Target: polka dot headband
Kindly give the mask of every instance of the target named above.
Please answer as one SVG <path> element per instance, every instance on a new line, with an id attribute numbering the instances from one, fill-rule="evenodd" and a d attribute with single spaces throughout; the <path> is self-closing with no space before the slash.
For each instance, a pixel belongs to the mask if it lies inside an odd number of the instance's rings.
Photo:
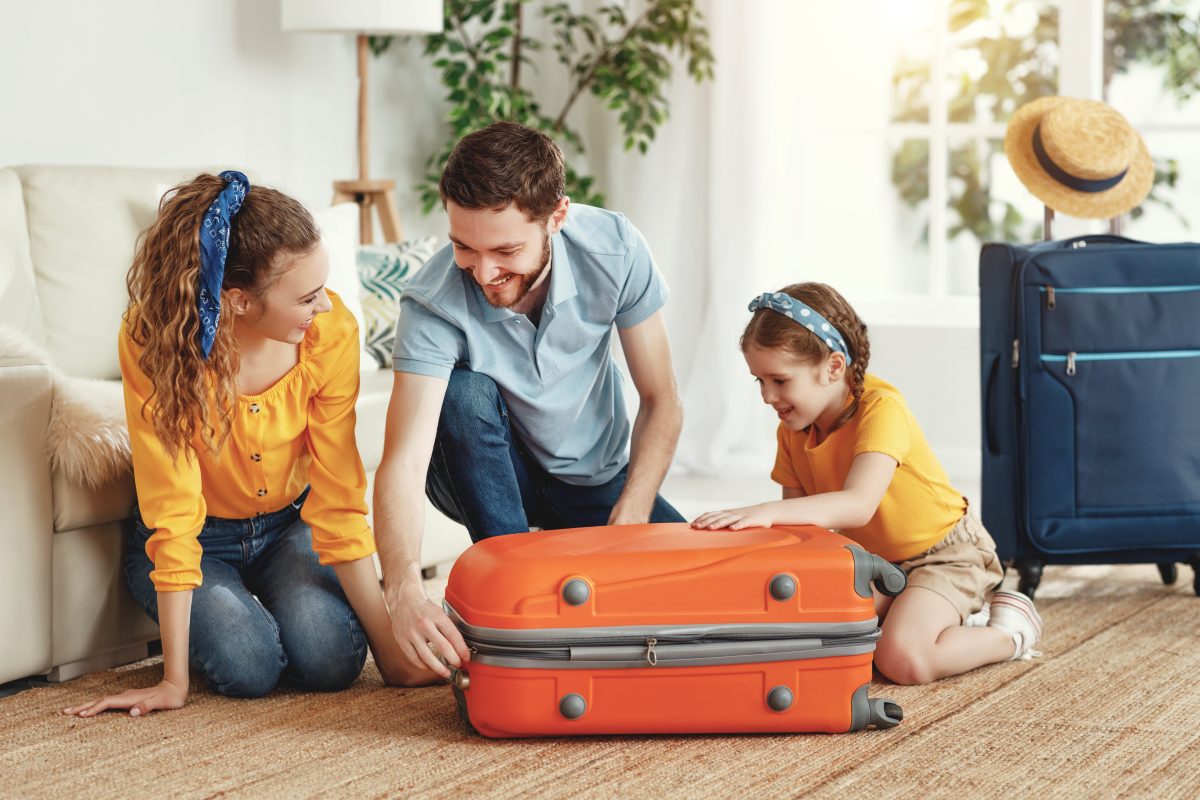
<path id="1" fill-rule="evenodd" d="M 833 351 L 843 353 L 848 367 L 852 362 L 852 358 L 843 337 L 839 331 L 814 309 L 797 299 L 783 292 L 767 292 L 757 297 L 750 302 L 748 309 L 752 312 L 765 308 L 781 314 L 793 320 L 816 335 Z"/>

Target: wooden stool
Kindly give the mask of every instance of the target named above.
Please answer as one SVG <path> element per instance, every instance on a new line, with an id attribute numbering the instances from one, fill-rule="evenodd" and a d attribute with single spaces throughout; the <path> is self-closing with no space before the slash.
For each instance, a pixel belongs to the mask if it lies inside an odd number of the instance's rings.
<path id="1" fill-rule="evenodd" d="M 398 211 L 393 194 L 395 182 L 391 180 L 349 180 L 334 182 L 333 204 L 344 202 L 356 202 L 360 208 L 360 230 L 361 244 L 370 244 L 373 240 L 374 221 L 372 215 L 372 209 L 378 212 L 385 242 L 401 242 L 402 232 Z"/>

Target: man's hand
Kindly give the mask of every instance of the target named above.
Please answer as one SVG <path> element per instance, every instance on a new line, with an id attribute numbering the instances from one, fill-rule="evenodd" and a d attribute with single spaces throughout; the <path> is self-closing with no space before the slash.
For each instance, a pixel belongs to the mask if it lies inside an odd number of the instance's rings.
<path id="1" fill-rule="evenodd" d="M 143 716 L 155 710 L 179 709 L 185 704 L 189 690 L 186 684 L 182 686 L 165 679 L 154 687 L 128 690 L 120 694 L 107 696 L 81 705 L 62 709 L 63 714 L 84 717 L 90 717 L 109 709 L 129 709 L 129 715 L 133 717 Z"/>
<path id="2" fill-rule="evenodd" d="M 733 530 L 740 530 L 752 527 L 771 527 L 775 521 L 775 503 L 764 503 L 745 507 L 707 512 L 703 514 L 691 523 L 693 528 L 713 530 L 725 528 Z"/>
<path id="3" fill-rule="evenodd" d="M 420 584 L 405 581 L 384 590 L 392 621 L 392 629 L 404 655 L 413 669 L 420 671 L 430 670 L 443 678 L 449 678 L 451 673 L 446 663 L 458 669 L 470 656 L 469 650 L 459 631 L 444 612 L 427 598 Z"/>
<path id="4" fill-rule="evenodd" d="M 398 659 L 395 663 L 385 658 L 381 658 L 376 654 L 375 664 L 385 685 L 408 688 L 426 686 L 443 683 L 442 677 L 427 667 L 415 668 L 410 664 L 406 658 Z"/>
<path id="5" fill-rule="evenodd" d="M 620 525 L 643 524 L 649 522 L 652 503 L 648 506 L 644 503 L 634 502 L 626 502 L 622 497 L 612 509 L 607 525 L 612 526 Z"/>

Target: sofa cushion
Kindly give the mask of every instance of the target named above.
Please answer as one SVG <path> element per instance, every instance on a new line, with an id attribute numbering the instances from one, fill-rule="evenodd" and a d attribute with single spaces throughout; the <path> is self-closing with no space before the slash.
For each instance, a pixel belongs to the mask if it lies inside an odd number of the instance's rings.
<path id="1" fill-rule="evenodd" d="M 182 170 L 60 166 L 17 166 L 23 188 L 31 251 L 46 343 L 58 367 L 73 376 L 95 378 L 118 378 L 119 371 L 115 341 L 127 300 L 126 277 L 139 233 L 149 226 L 157 213 L 158 185 L 186 181 L 201 171 L 197 169 Z"/>
<path id="2" fill-rule="evenodd" d="M 18 174 L 10 169 L 0 169 L 0 321 L 26 332 L 38 343 L 44 343 L 44 337 L 28 237 L 28 229 L 22 189 Z"/>

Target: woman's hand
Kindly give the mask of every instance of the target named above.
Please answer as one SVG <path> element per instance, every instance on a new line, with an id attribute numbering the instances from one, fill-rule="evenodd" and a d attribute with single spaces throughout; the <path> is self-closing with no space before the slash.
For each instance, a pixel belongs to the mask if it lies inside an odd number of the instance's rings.
<path id="1" fill-rule="evenodd" d="M 727 528 L 733 530 L 740 530 L 753 527 L 771 527 L 775 522 L 774 503 L 764 503 L 745 507 L 707 512 L 703 514 L 691 523 L 693 528 L 713 530 Z"/>
<path id="2" fill-rule="evenodd" d="M 181 708 L 186 702 L 188 691 L 188 685 L 180 685 L 165 679 L 154 687 L 142 689 L 131 689 L 116 695 L 109 695 L 92 702 L 63 709 L 62 714 L 84 717 L 90 717 L 110 709 L 129 709 L 129 715 L 133 717 L 142 716 L 156 710 L 168 710 Z"/>

